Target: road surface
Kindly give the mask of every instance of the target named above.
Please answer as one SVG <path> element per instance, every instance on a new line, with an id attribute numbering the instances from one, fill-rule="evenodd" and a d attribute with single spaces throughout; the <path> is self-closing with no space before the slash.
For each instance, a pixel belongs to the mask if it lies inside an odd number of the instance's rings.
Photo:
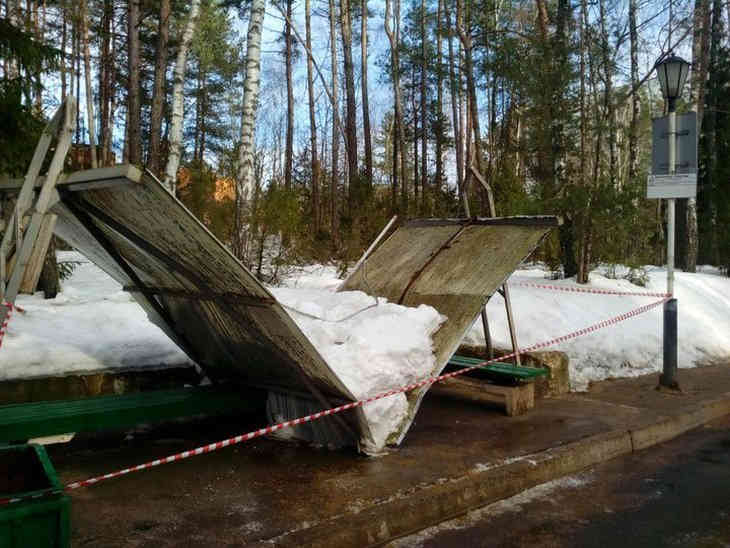
<path id="1" fill-rule="evenodd" d="M 579 547 L 730 547 L 730 417 L 725 417 L 664 444 L 605 463 L 578 474 L 539 486 L 461 517 L 389 543 L 390 548 L 417 547 L 461 548 L 478 547 L 532 548 L 574 546 Z"/>

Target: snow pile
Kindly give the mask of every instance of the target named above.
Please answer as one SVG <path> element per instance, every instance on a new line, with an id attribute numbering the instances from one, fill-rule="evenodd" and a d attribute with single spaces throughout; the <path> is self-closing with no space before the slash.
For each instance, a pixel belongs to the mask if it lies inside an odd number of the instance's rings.
<path id="1" fill-rule="evenodd" d="M 0 380 L 64 375 L 114 369 L 122 370 L 192 365 L 189 359 L 157 326 L 150 323 L 145 312 L 119 284 L 77 252 L 59 252 L 58 260 L 79 262 L 69 279 L 62 282 L 62 291 L 56 298 L 45 300 L 42 293 L 31 296 L 19 295 L 15 303 L 27 312 L 13 314 L 0 353 Z"/>
<path id="2" fill-rule="evenodd" d="M 180 366 L 192 363 L 161 330 L 149 322 L 145 313 L 118 284 L 77 252 L 60 252 L 61 261 L 81 261 L 56 299 L 44 300 L 41 295 L 19 297 L 17 304 L 27 309 L 25 314 L 14 314 L 0 352 L 0 380 L 58 375 L 105 370 Z M 357 398 L 364 398 L 430 376 L 436 367 L 430 338 L 445 319 L 432 307 L 407 308 L 380 300 L 376 307 L 374 298 L 360 292 L 334 293 L 340 284 L 335 267 L 316 265 L 294 269 L 282 288 L 271 289 L 332 368 Z M 513 282 L 546 283 L 547 272 L 540 266 L 519 270 L 509 280 L 514 283 L 511 293 L 520 347 L 525 347 L 563 335 L 656 301 L 655 297 L 621 297 L 560 292 L 519 286 Z M 585 390 L 589 382 L 612 377 L 636 376 L 660 370 L 662 355 L 662 319 L 661 306 L 646 313 L 588 335 L 551 347 L 566 352 L 570 359 L 570 373 L 573 390 Z M 730 359 L 730 280 L 715 269 L 705 268 L 698 274 L 676 272 L 675 291 L 679 306 L 679 366 L 686 367 Z M 405 416 L 406 398 L 400 394 L 368 405 L 365 410 L 380 445 Z M 643 289 L 623 279 L 608 278 L 606 268 L 592 272 L 587 287 L 627 291 L 665 292 L 667 274 L 662 268 L 648 267 L 648 285 Z M 510 348 L 503 299 L 496 293 L 488 305 L 492 338 L 499 347 Z M 465 342 L 483 345 L 481 323 L 476 321 Z M 573 280 L 549 281 L 555 285 L 575 285 Z M 322 321 L 307 315 L 331 320 Z"/>
<path id="3" fill-rule="evenodd" d="M 571 385 L 574 390 L 585 390 L 590 382 L 609 378 L 637 376 L 661 370 L 662 360 L 662 308 L 658 307 L 615 325 L 548 348 L 564 351 L 569 355 Z M 730 279 L 721 275 L 716 269 L 704 268 L 702 273 L 675 272 L 675 295 L 678 300 L 678 364 L 684 368 L 730 359 Z M 623 297 L 604 295 L 569 293 L 513 285 L 510 293 L 516 322 L 519 346 L 525 347 L 563 335 L 656 301 L 656 297 Z M 666 292 L 666 269 L 647 266 L 648 282 L 646 287 L 639 287 L 624 279 L 606 278 L 607 269 L 599 269 L 591 273 L 589 283 L 583 287 L 635 292 Z M 495 346 L 511 348 L 503 298 L 496 293 L 488 305 L 490 329 Z M 546 271 L 540 267 L 516 271 L 509 281 L 575 286 L 575 280 L 546 281 Z M 464 341 L 470 344 L 484 344 L 481 322 L 475 322 Z M 628 269 L 619 268 L 615 275 L 623 277 Z"/>
<path id="4" fill-rule="evenodd" d="M 58 260 L 80 262 L 55 299 L 45 300 L 40 292 L 33 296 L 20 295 L 16 303 L 27 311 L 13 316 L 0 353 L 0 380 L 61 375 L 85 372 L 191 365 L 190 360 L 159 328 L 149 322 L 144 311 L 120 285 L 77 252 L 61 252 Z M 356 398 L 363 399 L 402 385 L 414 382 L 432 374 L 436 367 L 431 338 L 445 319 L 432 307 L 409 308 L 371 297 L 360 291 L 334 293 L 339 284 L 334 267 L 315 266 L 298 269 L 296 278 L 289 278 L 287 287 L 270 289 L 326 361 Z M 372 450 L 381 449 L 389 436 L 407 416 L 406 395 L 400 394 L 366 405 L 364 410 L 374 436 Z"/>
<path id="5" fill-rule="evenodd" d="M 308 281 L 296 280 L 297 288 L 271 288 L 272 292 L 349 390 L 359 400 L 420 380 L 432 374 L 437 366 L 433 352 L 431 337 L 446 319 L 432 307 L 424 305 L 414 308 L 389 303 L 384 298 L 375 299 L 360 291 L 334 293 L 335 280 L 322 277 Z M 372 446 L 365 449 L 372 452 L 383 448 L 389 435 L 395 431 L 407 415 L 408 405 L 404 393 L 366 404 L 363 409 L 373 434 Z M 324 286 L 330 289 L 315 289 L 301 287 Z"/>

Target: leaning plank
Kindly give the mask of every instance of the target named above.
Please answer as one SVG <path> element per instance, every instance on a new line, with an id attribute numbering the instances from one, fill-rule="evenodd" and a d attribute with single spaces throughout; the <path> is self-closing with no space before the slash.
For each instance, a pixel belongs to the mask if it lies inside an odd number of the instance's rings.
<path id="1" fill-rule="evenodd" d="M 56 215 L 52 214 L 48 214 L 43 218 L 37 240 L 26 268 L 19 292 L 21 293 L 30 294 L 34 292 L 38 283 L 56 223 Z"/>

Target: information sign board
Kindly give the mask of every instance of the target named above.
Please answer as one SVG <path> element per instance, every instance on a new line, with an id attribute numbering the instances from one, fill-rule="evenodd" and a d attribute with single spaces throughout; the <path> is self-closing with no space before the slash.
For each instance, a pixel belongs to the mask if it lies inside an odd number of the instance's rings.
<path id="1" fill-rule="evenodd" d="M 688 173 L 695 173 L 697 169 L 697 117 L 695 112 L 676 114 L 676 126 L 675 173 L 679 174 Z M 656 175 L 669 174 L 668 151 L 669 147 L 668 136 L 669 138 L 668 116 L 652 119 L 652 166 L 651 173 Z"/>
<path id="2" fill-rule="evenodd" d="M 665 175 L 649 175 L 647 183 L 647 198 L 651 199 L 656 198 L 694 198 L 696 195 L 697 181 L 697 177 L 696 173 L 689 173 L 685 174 Z"/>

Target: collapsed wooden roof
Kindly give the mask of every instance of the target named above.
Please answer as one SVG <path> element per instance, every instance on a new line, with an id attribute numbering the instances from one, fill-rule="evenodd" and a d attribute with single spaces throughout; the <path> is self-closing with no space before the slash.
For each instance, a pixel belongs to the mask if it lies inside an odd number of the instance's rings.
<path id="1" fill-rule="evenodd" d="M 173 196 L 153 177 L 128 164 L 73 173 L 58 181 L 52 212 L 58 216 L 55 232 L 124 286 L 146 311 L 151 320 L 165 331 L 213 380 L 227 380 L 287 393 L 309 394 L 324 406 L 355 398 L 268 290 Z M 397 229 L 346 282 L 342 289 L 359 289 L 407 305 L 430 304 L 449 318 L 433 338 L 438 365 L 434 373 L 441 371 L 487 300 L 557 222 L 553 216 L 492 219 L 413 221 Z M 352 435 L 369 436 L 368 426 L 359 409 L 338 426 Z M 411 394 L 411 420 L 426 389 Z M 410 420 L 392 438 L 398 443 L 407 432 Z"/>
<path id="2" fill-rule="evenodd" d="M 488 300 L 558 222 L 556 216 L 526 217 L 424 220 L 411 221 L 400 227 L 370 255 L 367 262 L 350 275 L 340 290 L 362 290 L 406 306 L 431 305 L 448 318 L 433 338 L 436 366 L 432 374 L 436 375 L 441 372 Z M 409 420 L 393 438 L 391 443 L 400 443 L 407 430 L 429 386 L 409 392 Z"/>

